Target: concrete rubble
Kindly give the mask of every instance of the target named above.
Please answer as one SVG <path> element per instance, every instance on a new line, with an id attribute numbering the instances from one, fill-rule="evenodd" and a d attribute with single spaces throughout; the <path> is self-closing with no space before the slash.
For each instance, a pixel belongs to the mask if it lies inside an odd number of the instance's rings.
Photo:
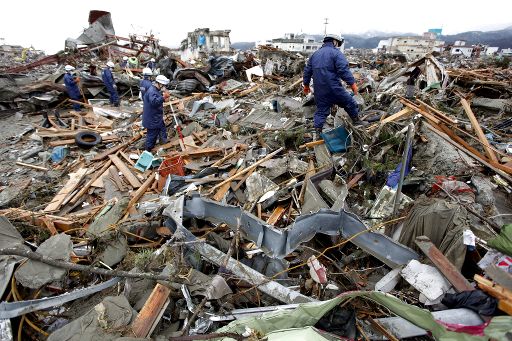
<path id="1" fill-rule="evenodd" d="M 314 97 L 301 95 L 302 72 L 309 56 L 263 45 L 248 51 L 234 51 L 228 43 L 230 30 L 195 29 L 177 51 L 161 45 L 158 36 L 116 36 L 110 12 L 90 11 L 89 25 L 79 37 L 66 39 L 66 50 L 51 56 L 38 55 L 16 63 L 0 60 L 0 112 L 3 161 L 0 166 L 0 335 L 1 339 L 64 340 L 194 339 L 279 340 L 302 337 L 318 340 L 337 338 L 393 340 L 419 336 L 437 339 L 484 340 L 503 337 L 512 324 L 512 70 L 491 65 L 475 68 L 487 60 L 460 61 L 444 55 L 427 55 L 412 61 L 353 49 L 346 53 L 362 95 L 357 99 L 365 126 L 353 126 L 343 109 L 334 107 L 321 139 L 314 136 L 312 117 L 315 110 Z M 153 76 L 163 74 L 169 78 L 170 101 L 164 104 L 164 119 L 170 139 L 144 152 L 145 131 L 141 122 L 142 102 L 138 96 L 142 69 L 153 57 L 156 61 Z M 114 74 L 121 99 L 120 107 L 111 107 L 99 72 L 111 57 L 115 62 Z M 70 103 L 63 82 L 64 64 L 75 64 L 83 99 Z M 443 296 L 478 291 L 491 315 L 478 314 L 478 302 L 459 300 L 455 306 L 446 305 Z M 341 127 L 347 132 L 342 152 L 333 152 L 331 131 Z M 219 43 L 198 43 L 203 35 L 219 38 Z M 124 55 L 130 58 L 127 67 L 118 65 Z M 96 137 L 93 142 L 79 138 L 85 134 Z M 78 102 L 82 111 L 71 109 Z"/>

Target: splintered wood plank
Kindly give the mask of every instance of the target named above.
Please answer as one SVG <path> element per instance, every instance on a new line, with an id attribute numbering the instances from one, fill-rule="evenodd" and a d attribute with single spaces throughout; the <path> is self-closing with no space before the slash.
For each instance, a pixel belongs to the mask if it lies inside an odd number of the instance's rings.
<path id="1" fill-rule="evenodd" d="M 217 201 L 221 201 L 224 197 L 225 195 L 228 191 L 230 187 L 231 183 L 231 181 L 224 183 L 223 185 L 219 187 L 217 191 L 213 197 L 213 200 Z M 232 168 L 228 174 L 228 177 L 230 177 L 236 173 L 237 172 L 237 168 Z"/>
<path id="2" fill-rule="evenodd" d="M 498 160 L 487 139 L 480 125 L 471 109 L 470 104 L 462 97 L 460 101 L 465 111 L 478 138 L 481 142 L 486 153 L 491 161 L 498 163 Z"/>
<path id="3" fill-rule="evenodd" d="M 118 169 L 125 177 L 132 187 L 137 188 L 141 187 L 142 185 L 138 178 L 134 175 L 122 160 L 116 155 L 109 155 L 110 160 L 111 160 Z"/>
<path id="4" fill-rule="evenodd" d="M 94 182 L 109 168 L 113 161 L 109 160 L 102 166 L 102 168 L 96 172 L 95 173 L 92 177 L 81 189 L 69 202 L 72 204 L 75 204 L 81 196 L 85 194 L 89 189 Z"/>
<path id="5" fill-rule="evenodd" d="M 267 220 L 267 223 L 274 225 L 282 218 L 286 211 L 286 210 L 283 206 L 279 206 L 275 208 L 271 215 Z"/>
<path id="6" fill-rule="evenodd" d="M 76 189 L 88 170 L 87 168 L 82 168 L 77 170 L 77 172 L 69 174 L 70 179 L 68 181 L 47 206 L 43 211 L 48 212 L 55 211 L 59 209 L 66 198 L 69 195 Z"/>
<path id="7" fill-rule="evenodd" d="M 150 336 L 160 319 L 167 306 L 170 302 L 169 297 L 171 290 L 165 286 L 158 283 L 153 290 L 148 299 L 133 322 L 131 328 L 135 337 L 142 338 L 146 338 Z"/>
<path id="8" fill-rule="evenodd" d="M 141 198 L 151 185 L 155 178 L 156 174 L 157 173 L 152 173 L 152 175 L 138 188 L 136 192 L 134 192 L 132 198 L 128 204 L 128 209 L 134 205 Z"/>

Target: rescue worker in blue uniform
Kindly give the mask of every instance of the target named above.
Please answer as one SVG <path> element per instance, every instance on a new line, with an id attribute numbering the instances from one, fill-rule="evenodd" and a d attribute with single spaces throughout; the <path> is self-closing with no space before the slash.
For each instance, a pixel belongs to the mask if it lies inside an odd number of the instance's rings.
<path id="1" fill-rule="evenodd" d="M 161 92 L 169 83 L 169 79 L 162 75 L 157 75 L 154 85 L 152 85 L 147 89 L 143 98 L 143 108 L 142 123 L 143 127 L 147 129 L 147 133 L 146 137 L 145 146 L 145 151 L 151 151 L 154 147 L 158 138 L 160 139 L 160 143 L 167 143 L 167 134 L 163 116 L 163 103 L 169 101 L 169 94 L 167 91 Z"/>
<path id="2" fill-rule="evenodd" d="M 345 90 L 340 81 L 341 79 L 351 87 L 354 94 L 358 95 L 358 90 L 353 76 L 349 69 L 348 62 L 343 54 L 338 48 L 343 42 L 342 38 L 336 35 L 326 35 L 323 40 L 323 44 L 321 48 L 314 53 L 309 59 L 304 71 L 303 79 L 304 93 L 307 94 L 311 91 L 309 86 L 312 77 L 314 81 L 314 95 L 317 109 L 314 115 L 314 126 L 316 133 L 321 133 L 325 122 L 330 112 L 332 105 L 337 105 L 343 107 L 356 126 L 363 124 L 358 115 L 358 106 L 356 102 L 349 93 Z"/>
<path id="3" fill-rule="evenodd" d="M 148 62 L 147 67 L 148 68 L 152 70 L 150 71 L 154 71 L 156 68 L 156 62 L 155 58 L 151 58 L 150 62 Z"/>
<path id="4" fill-rule="evenodd" d="M 139 89 L 140 87 L 140 91 L 139 98 L 143 99 L 146 92 L 152 85 L 151 77 L 153 73 L 152 73 L 151 69 L 147 68 L 144 68 L 142 72 L 143 76 L 143 78 L 140 82 Z"/>
<path id="5" fill-rule="evenodd" d="M 120 67 L 123 68 L 123 69 L 128 67 L 128 58 L 127 56 L 123 56 L 122 61 L 120 64 Z"/>
<path id="6" fill-rule="evenodd" d="M 114 105 L 114 106 L 118 107 L 120 102 L 119 97 L 117 91 L 117 87 L 112 73 L 112 69 L 113 69 L 115 65 L 112 61 L 108 61 L 110 62 L 107 62 L 107 67 L 103 70 L 102 75 L 102 79 L 110 95 L 110 104 Z"/>
<path id="7" fill-rule="evenodd" d="M 70 73 L 76 69 L 70 65 L 66 65 L 65 68 L 64 83 L 70 99 L 77 101 L 80 101 L 81 97 L 81 93 L 79 89 L 78 85 L 80 78 Z M 73 109 L 76 111 L 81 111 L 80 104 L 73 103 Z"/>

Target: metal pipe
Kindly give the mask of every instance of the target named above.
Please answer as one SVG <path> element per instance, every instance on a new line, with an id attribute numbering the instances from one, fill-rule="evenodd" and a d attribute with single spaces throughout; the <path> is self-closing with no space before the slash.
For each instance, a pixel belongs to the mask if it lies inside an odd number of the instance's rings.
<path id="1" fill-rule="evenodd" d="M 393 217 L 398 210 L 401 198 L 402 193 L 401 192 L 405 175 L 405 168 L 406 170 L 408 156 L 414 134 L 414 124 L 411 122 L 408 127 L 406 138 L 406 143 L 404 151 L 401 162 L 402 164 L 400 171 L 400 176 L 398 186 L 396 192 L 393 211 Z"/>

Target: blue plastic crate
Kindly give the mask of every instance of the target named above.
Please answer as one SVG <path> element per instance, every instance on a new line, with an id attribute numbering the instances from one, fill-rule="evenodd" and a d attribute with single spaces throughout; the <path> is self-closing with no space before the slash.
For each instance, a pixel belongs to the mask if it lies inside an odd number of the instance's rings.
<path id="1" fill-rule="evenodd" d="M 333 153 L 345 152 L 351 144 L 351 140 L 349 132 L 345 128 L 344 126 L 340 126 L 325 133 L 320 134 L 321 138 L 323 139 L 329 151 Z"/>

